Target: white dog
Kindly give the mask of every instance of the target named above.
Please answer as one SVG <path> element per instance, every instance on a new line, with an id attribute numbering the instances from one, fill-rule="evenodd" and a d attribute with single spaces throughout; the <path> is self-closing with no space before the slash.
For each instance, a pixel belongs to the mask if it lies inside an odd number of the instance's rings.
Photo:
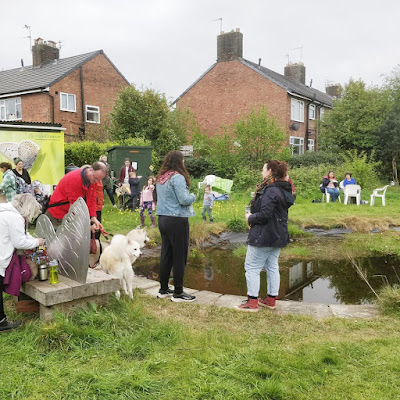
<path id="1" fill-rule="evenodd" d="M 132 268 L 132 265 L 141 254 L 139 243 L 123 235 L 115 235 L 111 243 L 103 252 L 100 258 L 100 266 L 108 274 L 113 275 L 119 278 L 121 282 L 121 287 L 126 295 L 128 295 L 132 300 L 133 296 L 133 286 L 134 272 Z M 117 299 L 121 298 L 119 289 L 116 293 Z"/>

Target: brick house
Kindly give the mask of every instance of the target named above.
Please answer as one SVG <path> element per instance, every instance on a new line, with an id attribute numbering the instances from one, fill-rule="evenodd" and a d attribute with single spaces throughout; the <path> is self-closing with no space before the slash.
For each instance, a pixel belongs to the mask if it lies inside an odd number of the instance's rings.
<path id="1" fill-rule="evenodd" d="M 232 125 L 240 118 L 261 106 L 265 106 L 271 115 L 276 117 L 280 123 L 282 128 L 288 134 L 288 142 L 294 154 L 303 154 L 306 150 L 313 151 L 317 148 L 318 128 L 317 120 L 322 116 L 326 109 L 332 108 L 333 96 L 305 85 L 305 66 L 301 63 L 286 65 L 283 75 L 261 66 L 261 58 L 257 64 L 243 58 L 243 34 L 237 29 L 228 33 L 221 33 L 217 38 L 217 61 L 198 79 L 175 100 L 176 108 L 181 109 L 187 108 L 194 113 L 200 129 L 210 135 L 220 134 L 222 125 Z M 337 86 L 326 88 L 333 93 Z"/>
<path id="2" fill-rule="evenodd" d="M 33 60 L 33 65 L 4 71 L 0 71 L 0 121 L 15 121 L 38 122 L 61 124 L 66 129 L 65 134 L 66 141 L 77 140 L 89 135 L 94 138 L 103 129 L 107 122 L 115 100 L 121 89 L 130 84 L 105 54 L 102 50 L 66 58 L 59 60 L 59 50 L 54 42 L 50 41 L 46 42 L 39 38 L 35 42 L 32 48 Z"/>

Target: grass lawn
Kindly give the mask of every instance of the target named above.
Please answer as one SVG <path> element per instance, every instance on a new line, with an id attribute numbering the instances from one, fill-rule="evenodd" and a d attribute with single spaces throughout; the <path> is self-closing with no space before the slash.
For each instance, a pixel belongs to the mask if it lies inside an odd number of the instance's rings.
<path id="1" fill-rule="evenodd" d="M 191 304 L 178 304 L 145 296 L 140 291 L 136 291 L 133 302 L 125 297 L 107 307 L 79 311 L 71 316 L 58 315 L 53 323 L 41 323 L 36 316 L 23 315 L 24 323 L 17 331 L 0 334 L 1 368 L 0 399 L 40 400 L 45 399 L 105 399 L 175 399 L 258 399 L 282 400 L 341 399 L 399 399 L 400 351 L 400 320 L 398 312 L 372 320 L 347 320 L 334 318 L 318 320 L 303 316 L 280 316 L 266 310 L 255 314 L 240 313 L 234 310 Z M 398 254 L 399 233 L 386 230 L 391 223 L 399 226 L 400 188 L 388 188 L 386 207 L 365 205 L 313 204 L 310 199 L 299 198 L 290 211 L 291 231 L 295 240 L 282 252 L 282 257 L 308 257 L 314 253 L 324 257 L 346 254 Z M 216 203 L 214 210 L 215 224 L 203 224 L 200 213 L 201 201 L 195 205 L 197 216 L 191 219 L 192 243 L 197 245 L 212 232 L 217 233 L 225 229 L 229 220 L 242 217 L 249 195 L 233 195 L 229 202 Z M 104 228 L 113 233 L 125 233 L 140 223 L 138 213 L 120 212 L 106 204 L 103 214 Z M 314 237 L 303 236 L 299 228 L 308 226 L 332 227 L 349 226 L 357 231 L 330 246 Z M 10 318 L 15 317 L 13 302 L 8 298 L 6 306 Z M 154 244 L 160 240 L 158 229 L 149 230 Z M 368 227 L 380 227 L 382 232 L 371 234 Z"/>

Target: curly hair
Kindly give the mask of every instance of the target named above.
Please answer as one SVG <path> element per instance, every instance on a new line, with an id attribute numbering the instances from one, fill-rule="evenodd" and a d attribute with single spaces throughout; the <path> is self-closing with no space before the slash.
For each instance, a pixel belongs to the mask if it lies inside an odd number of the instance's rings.
<path id="1" fill-rule="evenodd" d="M 184 164 L 184 159 L 183 154 L 179 151 L 174 150 L 167 153 L 164 159 L 163 163 L 157 176 L 157 179 L 164 174 L 169 171 L 175 171 L 184 176 L 186 183 L 189 188 L 190 182 L 189 174 Z"/>

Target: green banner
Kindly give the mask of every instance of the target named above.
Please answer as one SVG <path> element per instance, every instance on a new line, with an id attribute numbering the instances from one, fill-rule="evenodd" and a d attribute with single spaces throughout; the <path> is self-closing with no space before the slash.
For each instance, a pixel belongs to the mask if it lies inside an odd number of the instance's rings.
<path id="1" fill-rule="evenodd" d="M 24 161 L 25 167 L 28 170 L 32 180 L 38 180 L 52 190 L 53 185 L 57 185 L 60 180 L 64 175 L 64 135 L 63 131 L 56 132 L 19 130 L 4 130 L 0 129 L 0 162 L 6 161 L 11 163 L 15 169 L 14 157 L 19 157 Z"/>

